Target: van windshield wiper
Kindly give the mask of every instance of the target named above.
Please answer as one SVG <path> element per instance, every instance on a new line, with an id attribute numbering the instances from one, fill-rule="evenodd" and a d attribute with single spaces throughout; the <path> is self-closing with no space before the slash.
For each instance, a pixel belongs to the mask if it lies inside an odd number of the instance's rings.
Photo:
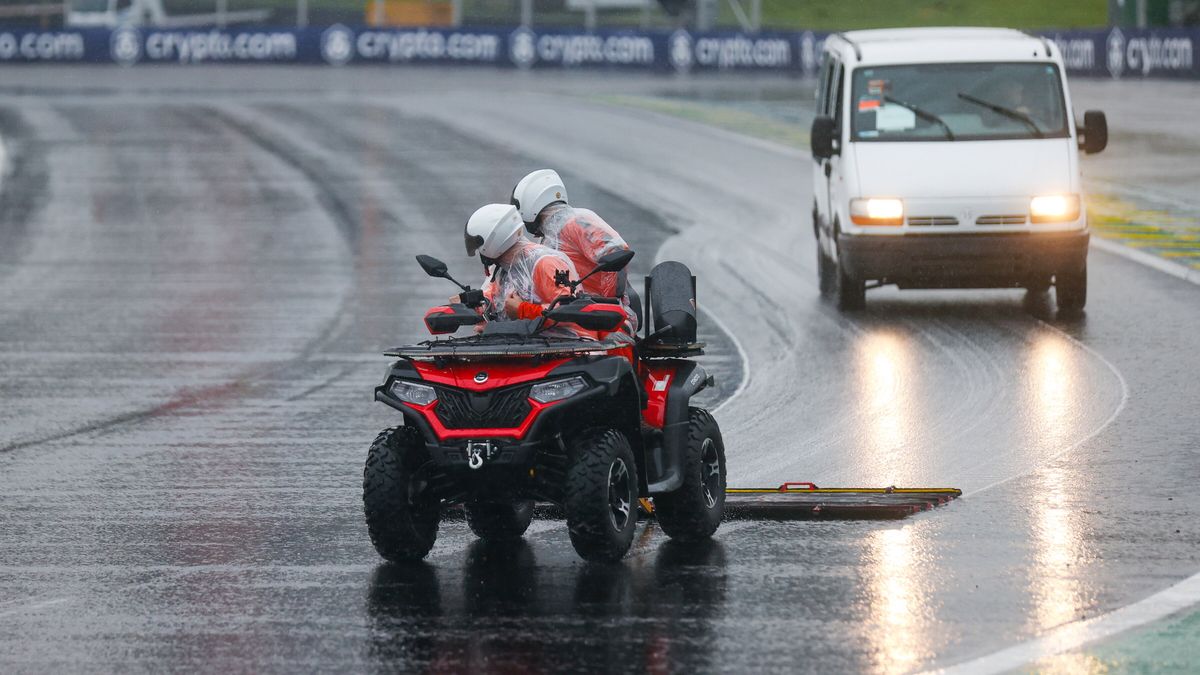
<path id="1" fill-rule="evenodd" d="M 1044 133 L 1033 119 L 1028 114 L 980 99 L 966 93 L 960 92 L 956 95 L 961 99 L 986 108 L 998 114 L 1020 122 L 1029 127 L 1035 136 L 1039 138 L 1044 137 Z"/>
<path id="2" fill-rule="evenodd" d="M 947 139 L 952 141 L 956 139 L 949 125 L 940 117 L 933 113 L 918 107 L 910 103 L 886 95 L 882 97 L 884 101 L 898 105 L 911 111 L 918 117 L 939 125 L 943 130 Z"/>

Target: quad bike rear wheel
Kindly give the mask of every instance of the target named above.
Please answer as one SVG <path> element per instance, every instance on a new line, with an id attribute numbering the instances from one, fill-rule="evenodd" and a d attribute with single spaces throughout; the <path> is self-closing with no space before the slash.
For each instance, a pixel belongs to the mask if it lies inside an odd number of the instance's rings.
<path id="1" fill-rule="evenodd" d="M 463 505 L 466 520 L 471 530 L 481 539 L 492 541 L 512 540 L 520 538 L 528 528 L 533 518 L 534 504 L 530 499 L 505 502 L 469 502 Z"/>
<path id="2" fill-rule="evenodd" d="M 370 448 L 364 471 L 363 491 L 364 511 L 370 539 L 379 554 L 388 561 L 398 562 L 420 560 L 426 556 L 435 542 L 440 519 L 440 504 L 421 495 L 424 487 L 418 471 L 430 458 L 415 430 L 408 427 L 394 427 L 381 432 Z"/>
<path id="3" fill-rule="evenodd" d="M 564 506 L 571 541 L 578 554 L 588 561 L 613 561 L 621 559 L 630 548 L 637 520 L 637 502 L 639 487 L 636 463 L 627 438 L 619 431 L 608 427 L 582 432 L 570 442 Z"/>
<path id="4" fill-rule="evenodd" d="M 655 514 L 660 527 L 673 539 L 684 541 L 696 541 L 709 538 L 715 533 L 723 517 L 727 476 L 723 443 L 719 427 L 715 419 L 704 409 L 690 408 L 687 445 L 684 451 L 683 466 L 684 475 L 683 484 L 674 491 L 654 498 Z"/>

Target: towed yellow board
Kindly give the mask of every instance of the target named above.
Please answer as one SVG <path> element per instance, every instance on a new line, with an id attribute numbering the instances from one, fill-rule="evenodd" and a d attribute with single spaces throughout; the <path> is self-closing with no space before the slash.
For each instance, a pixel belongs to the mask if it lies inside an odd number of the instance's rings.
<path id="1" fill-rule="evenodd" d="M 827 518 L 836 519 L 899 519 L 946 504 L 961 495 L 961 490 L 953 488 L 900 488 L 895 486 L 879 488 L 821 488 L 809 482 L 789 482 L 775 488 L 730 488 L 726 490 L 725 516 L 729 519 L 774 519 L 779 520 Z"/>

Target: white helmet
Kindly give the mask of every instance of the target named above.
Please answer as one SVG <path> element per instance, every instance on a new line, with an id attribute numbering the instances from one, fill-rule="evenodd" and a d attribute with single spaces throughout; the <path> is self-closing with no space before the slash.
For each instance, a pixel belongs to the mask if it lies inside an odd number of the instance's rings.
<path id="1" fill-rule="evenodd" d="M 517 242 L 521 237 L 523 224 L 515 206 L 502 204 L 488 204 L 475 211 L 465 225 L 465 242 L 468 255 L 473 256 L 478 252 L 483 258 L 497 259 Z"/>
<path id="2" fill-rule="evenodd" d="M 522 178 L 514 188 L 510 204 L 518 208 L 523 221 L 528 224 L 532 224 L 545 207 L 556 202 L 568 202 L 566 189 L 561 178 L 556 171 L 549 169 L 543 169 L 531 173 Z"/>

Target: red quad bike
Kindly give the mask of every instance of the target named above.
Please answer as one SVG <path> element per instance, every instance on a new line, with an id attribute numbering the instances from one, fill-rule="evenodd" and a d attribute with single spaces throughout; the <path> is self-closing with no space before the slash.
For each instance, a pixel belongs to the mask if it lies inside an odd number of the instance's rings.
<path id="1" fill-rule="evenodd" d="M 534 320 L 489 321 L 478 335 L 432 340 L 386 352 L 397 359 L 374 395 L 404 416 L 404 424 L 383 431 L 371 446 L 364 471 L 364 508 L 370 539 L 381 556 L 393 561 L 422 559 L 431 551 L 443 513 L 461 503 L 469 527 L 479 537 L 492 540 L 520 538 L 531 523 L 535 501 L 561 506 L 575 550 L 586 560 L 620 560 L 630 548 L 638 515 L 639 498 L 653 498 L 657 522 L 670 537 L 694 541 L 712 536 L 721 522 L 725 505 L 726 471 L 723 442 L 717 422 L 706 410 L 691 405 L 691 398 L 713 381 L 692 358 L 703 353 L 696 339 L 695 279 L 681 262 L 663 262 L 646 279 L 647 313 L 653 317 L 654 330 L 635 340 L 613 334 L 626 318 L 618 300 L 579 294 L 578 281 L 558 280 L 571 291 Z M 462 302 L 430 309 L 425 324 L 436 337 L 474 326 L 495 312 L 480 292 L 456 282 L 436 258 L 417 256 L 429 276 L 446 278 L 462 288 Z M 625 250 L 603 258 L 596 272 L 622 271 L 634 254 Z M 563 326 L 568 323 L 598 334 L 598 339 L 580 338 Z M 640 317 L 641 300 L 630 293 Z"/>

